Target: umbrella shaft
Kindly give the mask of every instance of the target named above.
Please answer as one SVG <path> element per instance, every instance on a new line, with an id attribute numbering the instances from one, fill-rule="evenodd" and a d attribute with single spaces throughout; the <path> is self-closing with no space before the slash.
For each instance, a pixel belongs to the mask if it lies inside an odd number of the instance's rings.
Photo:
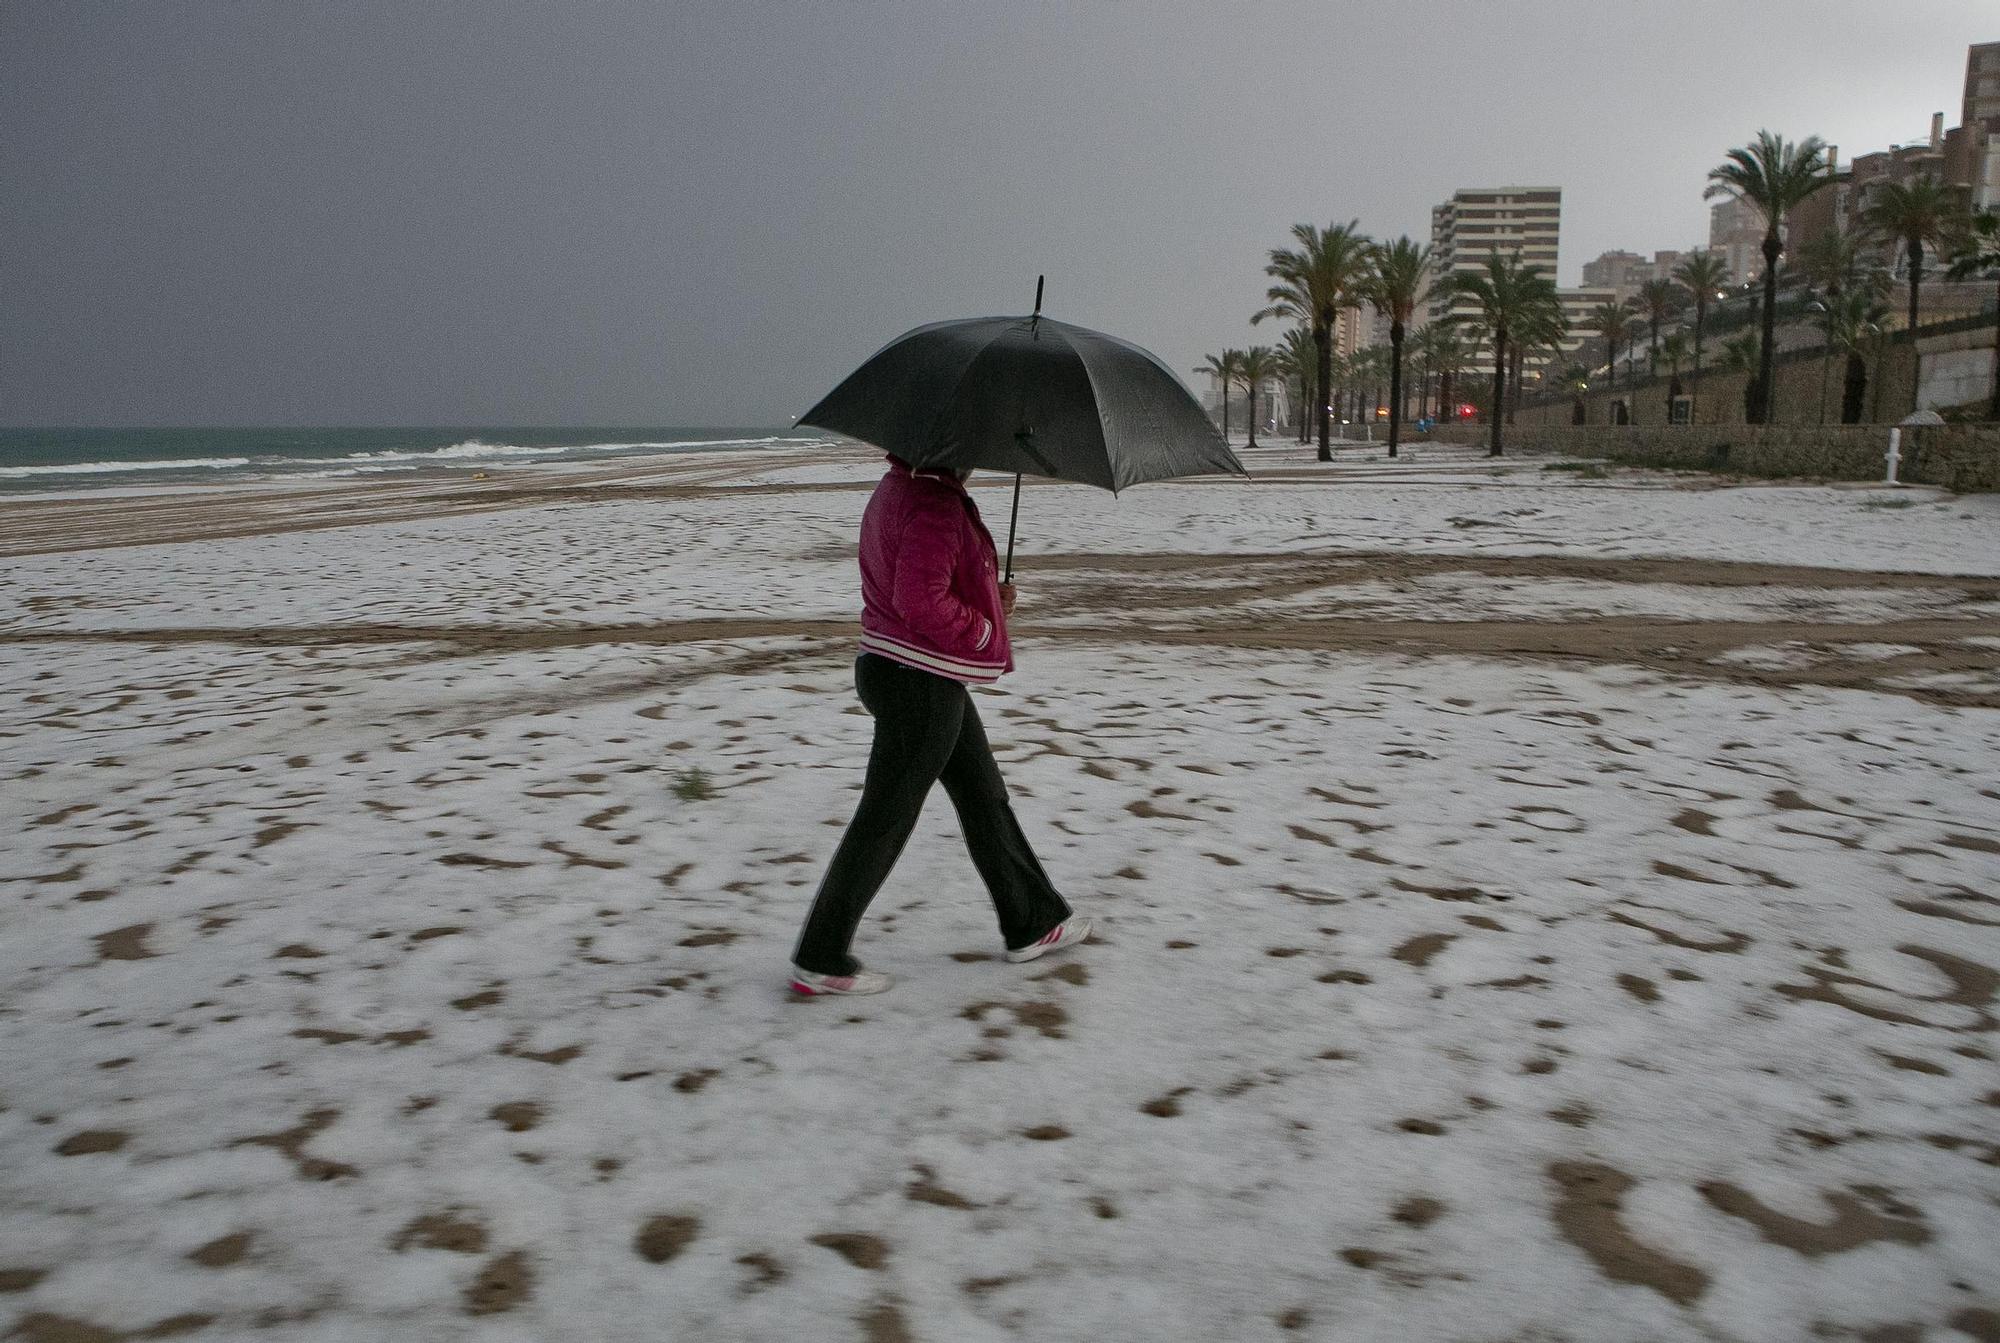
<path id="1" fill-rule="evenodd" d="M 1009 538 L 1003 582 L 1011 585 L 1012 577 L 1012 564 L 1020 498 L 1022 475 L 1017 472 L 1010 518 Z"/>

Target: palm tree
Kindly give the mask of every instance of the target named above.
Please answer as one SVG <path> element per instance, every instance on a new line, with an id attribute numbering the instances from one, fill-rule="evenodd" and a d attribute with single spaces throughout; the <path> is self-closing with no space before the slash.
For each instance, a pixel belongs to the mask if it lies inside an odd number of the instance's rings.
<path id="1" fill-rule="evenodd" d="M 1589 327 L 1607 341 L 1607 361 L 1610 387 L 1615 390 L 1616 384 L 1616 363 L 1619 344 L 1625 331 L 1628 314 L 1623 305 L 1615 303 L 1603 303 L 1594 307 L 1588 315 Z"/>
<path id="2" fill-rule="evenodd" d="M 1827 382 L 1831 357 L 1836 347 L 1833 330 L 1841 299 L 1847 294 L 1864 291 L 1879 298 L 1887 292 L 1888 277 L 1885 271 L 1869 265 L 1869 239 L 1859 230 L 1843 232 L 1830 229 L 1817 234 L 1797 250 L 1797 268 L 1820 297 L 1810 308 L 1823 314 L 1823 343 L 1818 422 L 1826 423 Z"/>
<path id="3" fill-rule="evenodd" d="M 1455 329 L 1445 324 L 1435 324 L 1425 330 L 1431 339 L 1430 356 L 1438 376 L 1437 403 L 1437 418 L 1447 423 L 1457 423 L 1457 412 L 1456 381 L 1468 358 L 1465 344 Z"/>
<path id="4" fill-rule="evenodd" d="M 1822 296 L 1836 296 L 1862 283 L 1869 270 L 1867 262 L 1870 240 L 1859 230 L 1842 231 L 1827 228 L 1797 248 L 1795 266 L 1810 286 Z"/>
<path id="5" fill-rule="evenodd" d="M 1888 311 L 1885 305 L 1865 288 L 1853 288 L 1829 302 L 1827 337 L 1830 346 L 1845 353 L 1841 420 L 1843 424 L 1860 423 L 1868 380 L 1865 354 L 1872 345 L 1877 357 L 1877 393 L 1879 405 L 1880 364 L 1882 325 Z"/>
<path id="6" fill-rule="evenodd" d="M 1887 183 L 1877 188 L 1862 214 L 1867 225 L 1885 236 L 1901 242 L 1905 256 L 1908 293 L 1906 329 L 1912 348 L 1911 371 L 1911 409 L 1916 409 L 1921 361 L 1914 350 L 1918 336 L 1919 302 L 1926 242 L 1939 252 L 1956 243 L 1969 218 L 1958 186 L 1945 184 L 1930 174 L 1906 183 Z"/>
<path id="7" fill-rule="evenodd" d="M 1725 371 L 1755 373 L 1759 355 L 1758 337 L 1755 332 L 1743 332 L 1724 341 L 1722 345 L 1723 356 L 1720 365 Z"/>
<path id="8" fill-rule="evenodd" d="M 1381 419 L 1381 412 L 1388 408 L 1384 384 L 1391 376 L 1392 351 L 1388 345 L 1378 345 L 1369 348 L 1369 383 L 1366 408 L 1368 421 L 1372 424 Z"/>
<path id="9" fill-rule="evenodd" d="M 1656 278 L 1641 285 L 1635 300 L 1635 309 L 1646 317 L 1650 328 L 1650 345 L 1649 368 L 1651 376 L 1657 376 L 1660 347 L 1661 324 L 1674 314 L 1677 307 L 1677 296 L 1673 282 L 1664 278 Z"/>
<path id="10" fill-rule="evenodd" d="M 1759 338 L 1755 332 L 1743 332 L 1724 341 L 1722 347 L 1723 355 L 1721 366 L 1727 371 L 1740 371 L 1749 375 L 1744 386 L 1743 399 L 1746 422 L 1753 422 L 1752 417 L 1758 405 L 1758 391 L 1757 374 L 1760 356 Z"/>
<path id="11" fill-rule="evenodd" d="M 1581 425 L 1587 422 L 1587 411 L 1585 396 L 1589 389 L 1590 369 L 1584 363 L 1572 362 L 1562 367 L 1554 376 L 1554 385 L 1566 392 L 1572 398 L 1572 424 Z"/>
<path id="12" fill-rule="evenodd" d="M 1245 389 L 1248 406 L 1246 414 L 1248 429 L 1247 447 L 1256 448 L 1255 431 L 1257 420 L 1257 393 L 1263 383 L 1279 372 L 1278 353 L 1268 346 L 1254 345 L 1237 353 L 1236 376 Z"/>
<path id="13" fill-rule="evenodd" d="M 1765 264 L 1758 366 L 1754 386 L 1752 423 L 1762 424 L 1769 421 L 1772 403 L 1778 263 L 1783 251 L 1780 229 L 1790 211 L 1833 180 L 1827 172 L 1826 146 L 1814 135 L 1794 144 L 1762 129 L 1750 146 L 1729 150 L 1723 163 L 1710 171 L 1705 196 L 1726 195 L 1754 206 L 1764 215 L 1767 229 L 1761 246 Z"/>
<path id="14" fill-rule="evenodd" d="M 1961 280 L 1990 272 L 1996 277 L 1996 300 L 2000 300 L 2000 212 L 1986 210 L 1979 213 L 1964 232 L 1959 245 L 1953 256 L 1949 272 L 1952 279 Z M 1995 374 L 1989 418 L 2000 420 L 2000 325 L 1995 326 Z"/>
<path id="15" fill-rule="evenodd" d="M 1390 404 L 1388 457 L 1397 457 L 1403 410 L 1403 359 L 1407 325 L 1426 292 L 1431 250 L 1404 236 L 1389 244 L 1372 248 L 1372 263 L 1365 290 L 1371 305 L 1390 318 Z"/>
<path id="16" fill-rule="evenodd" d="M 1697 250 L 1685 257 L 1675 269 L 1675 278 L 1691 295 L 1695 315 L 1694 332 L 1693 367 L 1690 388 L 1690 420 L 1692 424 L 1697 406 L 1703 354 L 1705 317 L 1710 299 L 1721 290 L 1728 277 L 1728 265 L 1720 255 L 1704 250 Z"/>
<path id="17" fill-rule="evenodd" d="M 1628 381 L 1636 385 L 1639 380 L 1636 370 L 1637 344 L 1639 336 L 1646 328 L 1645 311 L 1641 301 L 1636 295 L 1625 302 L 1626 320 L 1626 370 Z"/>
<path id="18" fill-rule="evenodd" d="M 1219 355 L 1208 355 L 1199 371 L 1209 373 L 1221 387 L 1222 407 L 1221 431 L 1226 442 L 1230 426 L 1229 407 L 1229 391 L 1235 379 L 1241 351 L 1225 350 Z"/>
<path id="19" fill-rule="evenodd" d="M 1515 410 L 1521 397 L 1525 360 L 1531 353 L 1543 357 L 1545 371 L 1549 362 L 1561 356 L 1563 343 L 1569 335 L 1568 321 L 1558 301 L 1538 305 L 1514 331 L 1513 367 L 1512 371 L 1513 391 L 1506 411 L 1508 424 L 1512 425 Z"/>
<path id="20" fill-rule="evenodd" d="M 1251 317 L 1254 324 L 1268 317 L 1287 317 L 1307 324 L 1317 348 L 1318 386 L 1323 391 L 1331 386 L 1332 326 L 1340 309 L 1355 304 L 1358 290 L 1367 273 L 1372 246 L 1354 221 L 1321 229 L 1309 224 L 1293 225 L 1292 235 L 1298 247 L 1271 250 L 1265 273 L 1279 282 L 1267 289 L 1268 306 Z M 1319 460 L 1331 461 L 1330 416 L 1325 399 L 1319 400 L 1317 412 Z"/>
<path id="21" fill-rule="evenodd" d="M 1560 316 L 1560 303 L 1553 280 L 1532 264 L 1523 263 L 1518 256 L 1504 256 L 1496 249 L 1490 253 L 1483 271 L 1455 273 L 1451 282 L 1455 291 L 1471 300 L 1480 310 L 1476 321 L 1492 336 L 1494 359 L 1489 457 L 1501 456 L 1509 343 L 1516 331 L 1529 332 L 1546 319 L 1550 307 Z"/>
<path id="22" fill-rule="evenodd" d="M 1427 416 L 1430 402 L 1431 376 L 1434 370 L 1434 333 L 1438 328 L 1425 325 L 1409 336 L 1405 346 L 1405 356 L 1416 361 L 1419 370 L 1416 375 L 1418 397 L 1415 412 L 1415 419 L 1421 423 Z"/>
<path id="23" fill-rule="evenodd" d="M 1308 328 L 1294 327 L 1286 330 L 1279 354 L 1284 375 L 1297 389 L 1294 417 L 1298 443 L 1303 444 L 1307 441 L 1310 421 L 1307 416 L 1307 409 L 1312 404 L 1317 368 L 1317 352 Z"/>
<path id="24" fill-rule="evenodd" d="M 1957 186 L 1949 185 L 1928 174 L 1906 184 L 1888 183 L 1877 187 L 1862 213 L 1867 225 L 1884 236 L 1902 244 L 1907 267 L 1907 328 L 1913 342 L 1917 329 L 1925 244 L 1941 251 L 1949 243 L 1955 242 L 1968 217 Z"/>
<path id="25" fill-rule="evenodd" d="M 1663 339 L 1658 352 L 1668 360 L 1670 374 L 1667 401 L 1667 423 L 1671 423 L 1674 404 L 1679 398 L 1682 392 L 1680 369 L 1682 362 L 1687 359 L 1690 352 L 1689 335 L 1684 331 L 1675 331 Z"/>

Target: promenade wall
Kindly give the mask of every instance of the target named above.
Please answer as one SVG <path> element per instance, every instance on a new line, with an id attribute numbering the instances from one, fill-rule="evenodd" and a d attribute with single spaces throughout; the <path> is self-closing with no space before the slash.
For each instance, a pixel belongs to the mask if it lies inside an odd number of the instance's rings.
<path id="1" fill-rule="evenodd" d="M 1934 410 L 1990 398 L 1994 375 L 1994 317 L 1989 313 L 1923 327 L 1918 345 L 1922 382 L 1913 401 L 1911 375 L 1912 347 L 1906 340 L 1892 337 L 1866 356 L 1867 383 L 1862 406 L 1863 423 L 1895 424 L 1917 407 Z M 1775 394 L 1774 425 L 1839 425 L 1846 355 L 1816 346 L 1779 353 L 1774 362 Z M 1602 372 L 1582 399 L 1586 425 L 1610 425 L 1616 421 L 1615 405 L 1623 402 L 1632 425 L 1666 425 L 1670 378 L 1662 376 L 1620 377 L 1616 386 L 1608 385 Z M 1705 367 L 1698 380 L 1686 364 L 1682 367 L 1682 393 L 1693 398 L 1694 424 L 1744 425 L 1744 395 L 1750 374 Z M 1575 418 L 1575 399 L 1565 395 L 1528 397 L 1516 409 L 1517 423 L 1571 425 Z M 1711 362 L 1720 356 L 1718 342 L 1710 341 L 1704 355 Z"/>
<path id="2" fill-rule="evenodd" d="M 1864 480 L 1884 478 L 1889 429 L 1882 425 L 1763 426 L 1696 424 L 1577 425 L 1530 422 L 1524 411 L 1518 423 L 1504 429 L 1504 450 L 1521 453 L 1551 453 L 1668 470 L 1696 470 L 1753 477 Z M 1962 492 L 2000 490 L 2000 425 L 1948 425 L 1903 428 L 1898 479 Z M 1487 442 L 1487 426 L 1459 425 L 1437 429 L 1429 441 L 1476 445 Z"/>

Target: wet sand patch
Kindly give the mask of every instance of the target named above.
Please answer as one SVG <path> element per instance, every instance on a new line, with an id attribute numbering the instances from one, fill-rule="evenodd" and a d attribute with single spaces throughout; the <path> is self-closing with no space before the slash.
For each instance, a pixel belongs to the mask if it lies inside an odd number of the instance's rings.
<path id="1" fill-rule="evenodd" d="M 1547 1173 L 1558 1189 L 1551 1215 L 1561 1235 L 1585 1254 L 1606 1279 L 1648 1287 L 1680 1305 L 1690 1305 L 1705 1293 L 1710 1283 L 1707 1274 L 1644 1243 L 1626 1227 L 1622 1214 L 1623 1198 L 1635 1182 L 1618 1169 L 1593 1161 L 1552 1162 Z"/>

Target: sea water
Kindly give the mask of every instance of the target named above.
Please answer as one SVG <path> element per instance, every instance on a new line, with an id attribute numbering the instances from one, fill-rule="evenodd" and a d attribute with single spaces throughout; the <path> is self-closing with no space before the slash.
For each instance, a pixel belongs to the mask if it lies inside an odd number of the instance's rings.
<path id="1" fill-rule="evenodd" d="M 341 428 L 0 428 L 0 493 L 55 489 L 254 480 L 268 478 L 364 478 L 449 468 L 469 470 L 537 464 L 591 462 L 627 456 L 803 445 L 824 440 L 772 428 L 487 427 Z"/>

